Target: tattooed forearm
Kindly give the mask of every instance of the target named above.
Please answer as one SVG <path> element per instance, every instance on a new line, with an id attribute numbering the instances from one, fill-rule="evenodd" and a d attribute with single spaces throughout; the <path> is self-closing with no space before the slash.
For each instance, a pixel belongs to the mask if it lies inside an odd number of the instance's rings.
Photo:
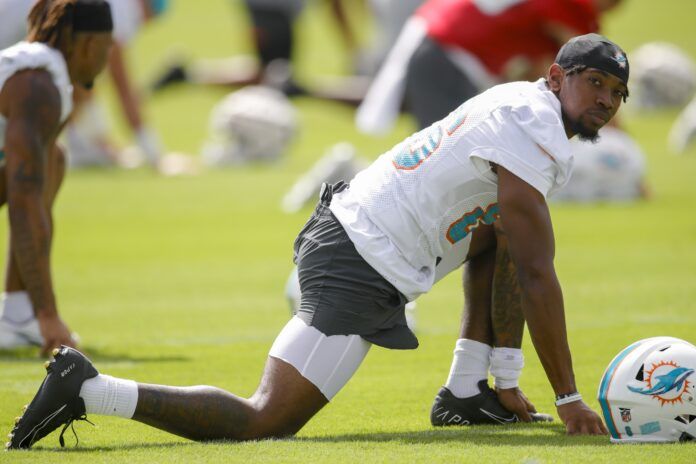
<path id="1" fill-rule="evenodd" d="M 20 160 L 13 176 L 13 184 L 16 189 L 25 189 L 30 191 L 34 190 L 38 187 L 39 189 L 43 187 L 45 179 L 41 164 L 37 166 L 36 163 L 29 163 L 24 160 Z"/>
<path id="2" fill-rule="evenodd" d="M 45 195 L 47 188 L 46 178 L 50 174 L 47 161 L 49 150 L 54 144 L 54 140 L 60 124 L 60 98 L 49 74 L 42 70 L 19 72 L 8 80 L 3 90 L 13 97 L 7 103 L 8 109 L 5 148 L 7 160 L 4 172 L 6 177 L 6 193 L 10 223 L 10 245 L 21 279 L 25 286 L 37 315 L 56 313 L 50 269 L 50 254 L 52 231 L 50 214 Z"/>
<path id="3" fill-rule="evenodd" d="M 492 320 L 494 339 L 494 345 L 500 347 L 521 348 L 525 320 L 522 311 L 521 298 L 521 293 L 518 282 L 516 269 L 510 257 L 506 247 L 499 246 L 496 255 L 496 265 L 493 283 L 493 295 Z"/>
<path id="4" fill-rule="evenodd" d="M 155 385 L 138 384 L 138 404 L 133 419 L 186 438 L 199 441 L 220 439 L 243 440 L 249 433 L 249 418 L 253 411 L 248 401 L 217 388 L 205 386 L 191 387 L 171 387 Z"/>
<path id="5" fill-rule="evenodd" d="M 9 211 L 11 230 L 11 238 L 10 247 L 21 276 L 34 307 L 38 311 L 55 312 L 55 300 L 52 289 L 50 270 L 50 260 L 51 234 L 50 221 L 40 198 L 33 202 L 10 202 Z"/>

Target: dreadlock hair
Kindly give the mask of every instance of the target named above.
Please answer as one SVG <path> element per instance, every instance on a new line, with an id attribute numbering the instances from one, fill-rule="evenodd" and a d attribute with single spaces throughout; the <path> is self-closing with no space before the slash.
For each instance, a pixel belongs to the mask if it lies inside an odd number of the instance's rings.
<path id="1" fill-rule="evenodd" d="M 72 41 L 72 30 L 75 4 L 78 0 L 38 0 L 33 7 L 29 14 L 28 19 L 29 31 L 27 39 L 30 42 L 42 42 L 51 47 L 65 51 L 69 46 Z"/>

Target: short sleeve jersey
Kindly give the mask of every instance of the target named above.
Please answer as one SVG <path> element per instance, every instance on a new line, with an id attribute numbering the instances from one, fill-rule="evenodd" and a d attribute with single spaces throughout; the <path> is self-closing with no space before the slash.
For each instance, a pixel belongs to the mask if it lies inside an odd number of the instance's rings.
<path id="1" fill-rule="evenodd" d="M 513 58 L 520 57 L 535 59 L 547 56 L 554 57 L 559 47 L 555 40 L 546 34 L 545 26 L 550 23 L 556 23 L 572 29 L 579 35 L 598 31 L 598 14 L 591 0 L 429 0 L 415 13 L 426 21 L 429 36 L 442 45 L 460 48 L 472 53 L 485 65 L 489 72 L 495 75 L 502 75 L 506 64 Z"/>
<path id="2" fill-rule="evenodd" d="M 49 72 L 58 91 L 61 99 L 61 114 L 60 121 L 65 122 L 72 111 L 72 94 L 73 90 L 65 61 L 62 54 L 58 51 L 42 43 L 34 42 L 20 42 L 15 45 L 4 50 L 0 51 L 0 90 L 4 87 L 6 81 L 19 71 L 27 69 L 44 69 Z M 4 147 L 6 126 L 7 122 L 4 116 L 0 115 L 0 150 Z"/>
<path id="3" fill-rule="evenodd" d="M 546 196 L 565 184 L 572 168 L 571 148 L 562 123 L 560 103 L 542 79 L 536 82 L 517 82 L 496 86 L 468 101 L 442 120 L 408 138 L 385 153 L 352 180 L 349 188 L 335 195 L 330 207 L 363 258 L 410 300 L 429 290 L 435 282 L 462 264 L 466 259 L 473 231 L 482 224 L 493 224 L 500 216 L 497 200 L 497 175 L 491 171 L 491 162 L 503 166 Z"/>

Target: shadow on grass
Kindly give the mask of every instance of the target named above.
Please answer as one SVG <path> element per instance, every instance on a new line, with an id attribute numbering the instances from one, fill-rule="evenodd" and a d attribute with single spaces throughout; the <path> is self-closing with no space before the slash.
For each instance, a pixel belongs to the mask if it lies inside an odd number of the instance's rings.
<path id="1" fill-rule="evenodd" d="M 380 443 L 433 444 L 451 442 L 458 442 L 486 446 L 557 446 L 561 447 L 574 446 L 611 446 L 610 442 L 607 436 L 570 436 L 566 435 L 564 426 L 560 424 L 518 424 L 502 426 L 485 426 L 467 427 L 400 432 L 363 433 L 296 438 L 295 440 L 305 442 L 331 443 L 354 442 Z"/>
<path id="2" fill-rule="evenodd" d="M 418 431 L 373 433 L 369 432 L 350 434 L 263 440 L 268 441 L 310 443 L 384 443 L 409 445 L 428 444 L 459 443 L 482 446 L 508 447 L 531 446 L 575 447 L 580 446 L 611 446 L 608 437 L 599 437 L 581 436 L 573 437 L 565 435 L 565 428 L 559 424 L 517 424 L 504 426 L 485 426 L 422 430 Z M 118 452 L 134 450 L 163 449 L 170 450 L 176 448 L 205 445 L 236 445 L 241 442 L 225 440 L 217 440 L 205 442 L 126 443 L 109 446 L 72 446 L 66 438 L 67 447 L 63 448 L 35 448 L 36 451 L 73 454 L 99 452 Z"/>
<path id="3" fill-rule="evenodd" d="M 87 345 L 78 348 L 95 363 L 108 362 L 156 363 L 179 362 L 191 361 L 191 359 L 187 357 L 179 355 L 165 355 L 141 356 L 114 352 L 110 350 L 106 351 L 96 347 L 91 347 Z M 10 350 L 0 350 L 0 362 L 24 362 L 43 359 L 40 354 L 39 347 L 27 347 Z"/>
<path id="4" fill-rule="evenodd" d="M 72 446 L 66 441 L 66 448 L 32 448 L 36 451 L 55 453 L 61 453 L 74 454 L 100 452 L 117 452 L 135 450 L 146 450 L 150 449 L 155 450 L 159 449 L 166 450 L 170 450 L 176 448 L 182 448 L 197 445 L 197 442 L 175 442 L 153 443 L 136 443 L 116 444 L 112 446 L 96 446 L 92 447 L 76 446 Z"/>

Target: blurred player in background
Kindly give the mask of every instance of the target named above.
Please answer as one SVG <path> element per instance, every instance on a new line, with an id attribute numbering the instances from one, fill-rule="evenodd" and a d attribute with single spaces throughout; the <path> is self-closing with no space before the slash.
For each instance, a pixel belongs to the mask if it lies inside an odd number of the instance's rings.
<path id="1" fill-rule="evenodd" d="M 113 144 L 109 136 L 110 129 L 104 108 L 93 97 L 92 92 L 77 91 L 77 100 L 80 106 L 77 110 L 75 119 L 68 127 L 66 133 L 71 166 L 99 165 L 119 163 L 130 167 L 143 161 L 155 167 L 162 158 L 163 151 L 158 134 L 145 122 L 140 96 L 134 87 L 127 63 L 128 50 L 137 35 L 145 25 L 165 12 L 169 4 L 169 0 L 111 0 L 114 29 L 114 46 L 109 59 L 108 68 L 120 106 L 134 140 L 136 151 L 125 152 L 137 155 L 126 158 Z"/>
<path id="2" fill-rule="evenodd" d="M 539 75 L 552 61 L 559 47 L 574 35 L 596 32 L 600 15 L 616 6 L 621 0 L 428 0 L 405 26 L 400 37 L 358 111 L 356 118 L 358 128 L 367 133 L 381 133 L 389 130 L 399 110 L 404 92 L 408 110 L 416 119 L 421 129 L 443 117 L 463 102 L 482 91 L 498 83 L 526 79 Z"/>
<path id="3" fill-rule="evenodd" d="M 576 37 L 564 45 L 544 79 L 500 85 L 468 101 L 444 119 L 402 141 L 355 177 L 350 184 L 325 185 L 317 208 L 299 234 L 294 246 L 302 294 L 300 310 L 284 327 L 271 348 L 258 389 L 248 400 L 211 386 L 177 387 L 144 384 L 99 374 L 87 357 L 68 347 L 55 350 L 43 384 L 11 432 L 7 448 L 28 448 L 52 431 L 94 413 L 129 418 L 193 440 L 246 440 L 293 435 L 330 401 L 352 377 L 373 344 L 390 349 L 415 349 L 419 342 L 405 322 L 404 303 L 430 290 L 436 281 L 465 262 L 469 272 L 465 284 L 470 307 L 463 332 L 481 351 L 482 362 L 488 361 L 492 340 L 491 305 L 521 306 L 542 365 L 556 395 L 557 411 L 569 434 L 607 434 L 599 416 L 586 405 L 576 387 L 565 322 L 563 297 L 554 266 L 555 240 L 546 198 L 567 183 L 574 162 L 569 139 L 576 135 L 592 141 L 628 97 L 629 64 L 626 55 L 617 45 L 602 36 L 592 34 Z M 506 423 L 529 420 L 534 408 L 519 390 L 509 385 L 496 395 L 483 379 L 476 384 L 480 392 L 467 400 L 459 400 L 443 387 L 435 416 L 443 425 L 451 423 Z M 508 380 L 507 370 L 516 370 L 518 361 L 501 352 L 501 378 Z M 501 282 L 494 269 L 510 268 Z"/>
<path id="4" fill-rule="evenodd" d="M 176 63 L 152 83 L 153 92 L 179 82 L 189 82 L 194 84 L 231 86 L 266 85 L 281 91 L 290 97 L 300 95 L 357 105 L 363 98 L 377 68 L 394 42 L 404 22 L 423 0 L 370 0 L 369 5 L 376 21 L 374 38 L 371 43 L 361 49 L 355 30 L 348 17 L 348 8 L 357 4 L 343 0 L 329 0 L 331 10 L 345 49 L 351 59 L 354 68 L 348 76 L 313 76 L 311 84 L 298 84 L 291 68 L 297 52 L 296 30 L 298 17 L 305 9 L 307 2 L 303 0 L 244 0 L 249 16 L 255 56 L 237 56 L 222 60 L 199 60 L 190 64 Z"/>
<path id="5" fill-rule="evenodd" d="M 404 25 L 408 19 L 425 0 L 369 0 L 369 4 L 375 23 L 374 37 L 366 50 L 360 58 L 357 67 L 358 73 L 374 76 L 377 72 L 395 43 Z"/>
<path id="6" fill-rule="evenodd" d="M 291 67 L 296 47 L 295 30 L 297 18 L 305 7 L 305 0 L 243 0 L 250 18 L 250 30 L 256 56 L 239 56 L 224 60 L 206 60 L 193 63 L 189 65 L 175 64 L 153 83 L 152 89 L 156 91 L 178 82 L 190 82 L 195 84 L 235 86 L 255 85 L 267 82 L 290 96 L 305 94 L 307 90 L 295 82 Z M 343 0 L 329 0 L 333 14 L 348 52 L 353 53 L 357 46 L 353 32 L 348 23 L 344 9 Z"/>
<path id="7" fill-rule="evenodd" d="M 106 65 L 112 44 L 112 21 L 109 4 L 100 0 L 39 0 L 30 12 L 28 42 L 21 42 L 0 52 L 0 146 L 2 150 L 0 173 L 0 200 L 8 206 L 10 229 L 10 240 L 5 288 L 0 325 L 0 347 L 7 348 L 37 344 L 43 346 L 44 353 L 62 344 L 74 347 L 75 343 L 68 328 L 58 314 L 51 273 L 51 247 L 53 231 L 52 208 L 63 179 L 65 164 L 63 152 L 55 143 L 71 112 L 73 85 L 90 89 L 96 77 Z"/>
<path id="8" fill-rule="evenodd" d="M 135 36 L 147 22 L 164 12 L 168 5 L 168 0 L 111 0 L 115 45 L 109 58 L 108 69 L 113 81 L 119 103 L 136 143 L 140 156 L 153 165 L 157 163 L 162 152 L 158 136 L 144 121 L 139 97 L 133 86 L 126 62 L 126 55 L 128 46 Z M 105 111 L 93 97 L 93 91 L 77 87 L 74 92 L 75 106 L 75 114 L 66 129 L 67 154 L 70 166 L 110 165 L 120 161 L 118 150 L 114 146 L 109 137 L 109 127 Z M 37 0 L 0 0 L 0 49 L 6 48 L 24 39 L 27 34 L 27 15 Z M 123 160 L 127 164 L 133 164 L 134 160 Z"/>

